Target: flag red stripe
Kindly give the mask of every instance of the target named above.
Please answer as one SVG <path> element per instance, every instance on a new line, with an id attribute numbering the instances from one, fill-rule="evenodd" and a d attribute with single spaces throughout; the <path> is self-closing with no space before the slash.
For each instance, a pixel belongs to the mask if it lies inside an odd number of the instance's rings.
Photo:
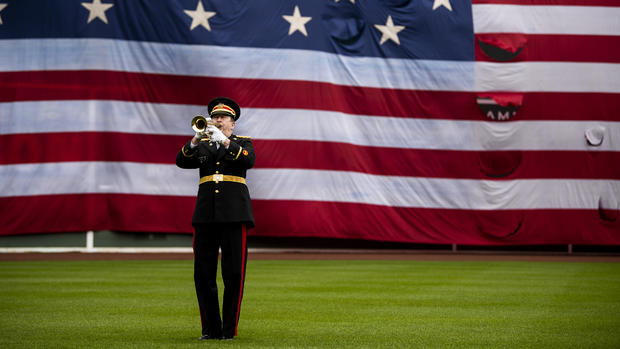
<path id="1" fill-rule="evenodd" d="M 510 61 L 546 61 L 569 62 L 589 62 L 620 63 L 620 36 L 573 35 L 557 35 L 513 34 L 523 36 L 527 41 L 518 55 Z M 475 57 L 476 61 L 496 61 L 483 52 L 479 44 L 479 39 L 498 37 L 498 34 L 491 33 L 475 34 Z"/>
<path id="2" fill-rule="evenodd" d="M 142 231 L 174 233 L 182 232 L 187 233 L 192 233 L 191 219 L 196 199 L 195 197 L 180 197 L 128 194 L 68 194 L 64 195 L 46 195 L 18 197 L 0 197 L 0 226 L 2 226 L 2 235 L 38 233 L 68 232 L 75 231 L 98 230 Z"/>
<path id="3" fill-rule="evenodd" d="M 191 139 L 191 135 L 183 136 L 136 134 L 109 132 L 69 132 L 65 133 L 17 134 L 0 136 L 0 148 L 12 150 L 0 153 L 0 164 L 36 163 L 47 162 L 85 161 L 125 161 L 151 163 L 174 163 L 177 154 L 183 145 Z"/>
<path id="4" fill-rule="evenodd" d="M 524 151 L 518 152 L 433 150 L 419 149 L 385 148 L 331 142 L 254 139 L 253 143 L 258 154 L 275 154 L 279 156 L 258 156 L 254 168 L 284 168 L 353 171 L 381 175 L 478 179 L 499 178 L 487 176 L 483 169 L 496 169 L 491 174 L 515 172 L 504 179 L 567 178 L 600 179 L 620 179 L 620 152 L 554 151 Z M 34 135 L 22 134 L 0 136 L 0 148 L 15 150 L 0 153 L 0 164 L 9 164 L 78 161 L 105 161 L 174 164 L 177 153 L 183 144 L 189 140 L 189 136 L 176 136 L 115 133 L 84 132 L 80 133 L 50 133 Z"/>
<path id="5" fill-rule="evenodd" d="M 206 105 L 211 95 L 226 95 L 241 101 L 245 108 L 286 108 L 337 111 L 349 114 L 485 121 L 486 117 L 480 110 L 476 102 L 477 95 L 489 93 L 388 89 L 344 86 L 318 82 L 278 80 L 260 80 L 185 76 L 107 71 L 30 71 L 0 73 L 0 102 L 52 100 L 117 100 L 141 102 Z M 513 120 L 587 120 L 620 121 L 620 114 L 613 112 L 620 109 L 620 98 L 615 93 L 575 93 L 529 92 L 524 94 L 523 103 Z M 257 89 L 263 92 L 256 94 Z"/>
<path id="6" fill-rule="evenodd" d="M 419 243 L 453 243 L 473 245 L 518 244 L 590 244 L 607 245 L 620 244 L 619 221 L 607 221 L 600 218 L 597 210 L 548 210 L 486 211 L 404 208 L 333 202 L 254 200 L 253 205 L 257 226 L 250 231 L 251 235 L 270 236 L 324 237 Z M 50 195 L 36 197 L 11 197 L 0 198 L 0 222 L 4 234 L 18 234 L 97 230 L 118 230 L 192 233 L 191 216 L 195 199 L 186 197 L 109 194 L 89 194 L 85 195 Z M 333 219 L 335 213 L 340 219 Z"/>
<path id="7" fill-rule="evenodd" d="M 550 151 L 468 151 L 384 148 L 372 147 L 330 142 L 254 140 L 255 148 L 263 154 L 278 154 L 278 157 L 257 157 L 256 168 L 293 168 L 354 171 L 372 174 L 402 176 L 477 179 L 490 179 L 481 169 L 486 168 L 504 173 L 518 164 L 516 171 L 505 179 L 566 178 L 601 179 L 620 179 L 620 152 Z"/>
<path id="8" fill-rule="evenodd" d="M 452 243 L 472 245 L 521 244 L 620 244 L 620 235 L 616 233 L 620 227 L 620 222 L 602 220 L 596 210 L 533 210 L 511 211 L 483 211 L 388 207 L 334 202 L 290 201 L 270 201 L 254 200 L 253 204 L 257 226 L 253 231 L 254 235 L 273 236 L 322 237 L 400 242 L 431 243 Z M 341 218 L 333 220 L 334 215 Z"/>

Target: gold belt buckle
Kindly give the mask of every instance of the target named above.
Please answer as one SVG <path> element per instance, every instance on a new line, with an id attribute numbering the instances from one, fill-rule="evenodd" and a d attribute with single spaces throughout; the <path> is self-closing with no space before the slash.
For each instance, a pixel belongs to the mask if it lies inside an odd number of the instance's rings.
<path id="1" fill-rule="evenodd" d="M 219 181 L 223 181 L 224 177 L 224 175 L 222 174 L 215 174 L 213 175 L 213 179 L 217 184 Z"/>

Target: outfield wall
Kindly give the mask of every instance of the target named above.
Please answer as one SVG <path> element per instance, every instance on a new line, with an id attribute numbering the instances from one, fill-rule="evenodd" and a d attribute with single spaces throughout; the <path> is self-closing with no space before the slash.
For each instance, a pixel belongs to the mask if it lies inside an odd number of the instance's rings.
<path id="1" fill-rule="evenodd" d="M 67 252 L 71 251 L 88 252 L 131 252 L 135 251 L 142 252 L 192 252 L 192 235 L 188 234 L 135 233 L 108 231 L 77 232 L 67 233 L 0 236 L 0 252 L 29 252 L 33 251 L 50 252 Z"/>
<path id="2" fill-rule="evenodd" d="M 92 232 L 72 232 L 52 234 L 39 234 L 0 236 L 0 253 L 25 252 L 98 252 L 121 253 L 149 252 L 160 253 L 192 253 L 193 238 L 191 234 L 178 234 L 131 232 L 123 232 L 103 230 Z M 363 250 L 395 251 L 446 252 L 525 252 L 548 253 L 607 253 L 620 254 L 620 246 L 552 245 L 487 246 L 480 246 L 449 244 L 417 244 L 345 239 L 300 238 L 296 237 L 284 238 L 248 236 L 248 247 L 252 249 L 269 250 L 325 250 L 329 251 L 344 250 L 358 251 Z"/>

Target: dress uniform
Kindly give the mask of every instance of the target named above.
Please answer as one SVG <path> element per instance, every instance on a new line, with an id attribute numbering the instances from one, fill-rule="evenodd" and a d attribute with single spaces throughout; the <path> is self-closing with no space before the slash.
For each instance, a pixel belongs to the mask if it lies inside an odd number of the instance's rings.
<path id="1" fill-rule="evenodd" d="M 202 339 L 220 338 L 231 339 L 236 335 L 244 284 L 247 255 L 246 235 L 248 229 L 254 227 L 254 220 L 249 192 L 245 181 L 246 173 L 255 163 L 255 152 L 250 138 L 232 134 L 227 138 L 230 142 L 227 147 L 215 141 L 213 136 L 201 139 L 197 145 L 192 146 L 191 141 L 184 145 L 177 155 L 176 162 L 177 166 L 186 169 L 199 168 L 200 177 L 197 200 L 192 220 L 194 228 L 194 278 L 202 325 Z M 211 101 L 208 106 L 209 116 L 228 115 L 235 121 L 240 117 L 240 109 L 236 102 L 228 98 L 220 97 Z M 221 265 L 224 290 L 221 319 L 216 279 L 219 251 L 220 247 L 222 252 Z M 214 130 L 224 137 L 219 130 Z"/>

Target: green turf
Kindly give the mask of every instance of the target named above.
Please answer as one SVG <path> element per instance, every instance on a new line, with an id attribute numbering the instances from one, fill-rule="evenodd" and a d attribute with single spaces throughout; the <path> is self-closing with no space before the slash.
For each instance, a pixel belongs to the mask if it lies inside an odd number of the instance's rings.
<path id="1" fill-rule="evenodd" d="M 250 261 L 238 336 L 233 342 L 199 341 L 200 329 L 192 278 L 192 262 L 185 261 L 0 262 L 0 348 L 154 348 L 209 347 L 392 348 L 620 348 L 620 263 L 450 262 L 382 261 Z"/>

